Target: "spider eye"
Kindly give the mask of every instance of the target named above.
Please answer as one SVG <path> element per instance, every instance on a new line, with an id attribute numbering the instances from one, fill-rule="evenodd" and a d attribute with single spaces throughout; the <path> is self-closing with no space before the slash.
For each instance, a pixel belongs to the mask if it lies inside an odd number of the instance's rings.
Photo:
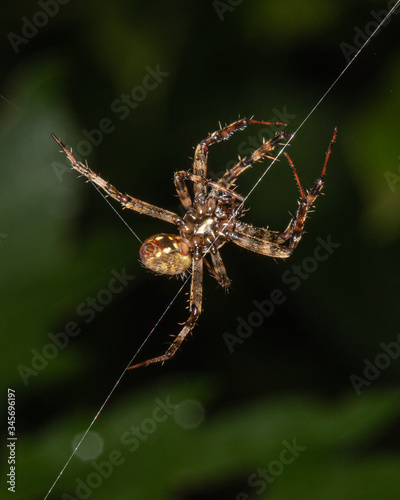
<path id="1" fill-rule="evenodd" d="M 192 260 L 188 243 L 185 239 L 176 235 L 171 235 L 162 233 L 148 238 L 142 245 L 140 249 L 140 259 L 144 266 L 159 274 L 165 274 L 174 275 L 184 273 L 191 265 Z"/>

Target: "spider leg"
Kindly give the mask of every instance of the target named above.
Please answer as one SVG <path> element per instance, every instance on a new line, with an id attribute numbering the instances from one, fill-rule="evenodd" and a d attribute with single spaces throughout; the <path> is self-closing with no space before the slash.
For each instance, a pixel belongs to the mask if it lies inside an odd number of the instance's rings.
<path id="1" fill-rule="evenodd" d="M 185 181 L 187 180 L 189 172 L 183 171 L 178 171 L 180 172 L 175 172 L 174 177 L 174 182 L 177 193 L 180 200 L 185 210 L 189 210 L 192 205 L 192 201 Z"/>
<path id="2" fill-rule="evenodd" d="M 207 175 L 207 162 L 208 148 L 212 145 L 230 138 L 235 132 L 243 130 L 250 124 L 271 125 L 281 125 L 285 126 L 285 124 L 281 122 L 270 122 L 254 120 L 252 119 L 243 118 L 210 134 L 208 137 L 200 142 L 195 151 L 193 166 L 193 173 L 199 176 L 203 179 L 206 179 Z M 195 197 L 202 192 L 205 196 L 205 186 L 201 184 L 194 185 Z"/>
<path id="3" fill-rule="evenodd" d="M 227 289 L 232 284 L 227 274 L 227 272 L 220 253 L 216 247 L 212 246 L 210 252 L 213 266 L 212 268 L 204 258 L 204 260 L 210 269 L 210 270 L 214 277 L 218 282 L 221 286 Z"/>
<path id="4" fill-rule="evenodd" d="M 218 180 L 218 184 L 228 189 L 233 185 L 238 176 L 251 167 L 251 165 L 265 157 L 271 159 L 276 159 L 273 157 L 267 154 L 274 149 L 282 140 L 290 138 L 291 135 L 283 132 L 281 132 L 276 134 L 273 138 L 264 143 L 261 147 L 248 156 L 240 160 L 233 168 L 228 171 Z"/>
<path id="5" fill-rule="evenodd" d="M 237 245 L 250 251 L 274 258 L 288 258 L 291 254 L 291 250 L 280 245 L 285 242 L 285 238 L 282 237 L 281 233 L 263 228 L 260 228 L 238 221 L 235 226 L 235 230 L 229 233 L 229 239 Z"/>
<path id="6" fill-rule="evenodd" d="M 177 224 L 180 219 L 177 215 L 171 212 L 127 195 L 120 192 L 112 185 L 103 179 L 89 168 L 88 165 L 77 161 L 72 153 L 53 133 L 52 138 L 56 141 L 63 150 L 71 164 L 72 168 L 76 170 L 101 189 L 107 194 L 119 202 L 123 207 L 154 218 L 160 219 L 173 224 Z"/>
<path id="7" fill-rule="evenodd" d="M 214 278 L 219 282 L 220 282 L 220 278 L 216 272 L 212 264 L 209 263 L 207 259 L 207 256 L 204 256 L 203 259 L 204 264 L 206 265 L 209 271 Z"/>
<path id="8" fill-rule="evenodd" d="M 189 305 L 190 315 L 179 334 L 175 338 L 164 354 L 147 360 L 143 362 L 130 366 L 128 369 L 134 369 L 143 366 L 147 366 L 151 364 L 160 363 L 162 364 L 166 361 L 170 360 L 175 354 L 185 339 L 192 331 L 197 322 L 202 310 L 203 280 L 203 258 L 195 258 L 193 255 L 192 272 L 192 277 L 190 295 L 190 301 Z"/>
<path id="9" fill-rule="evenodd" d="M 328 161 L 338 132 L 335 128 L 334 133 L 327 152 L 321 174 L 310 191 L 304 192 L 292 160 L 286 155 L 293 172 L 300 191 L 300 197 L 299 206 L 296 214 L 292 219 L 284 232 L 271 231 L 267 229 L 254 227 L 239 221 L 236 222 L 235 229 L 229 233 L 229 239 L 236 244 L 248 250 L 268 256 L 278 258 L 288 258 L 292 253 L 298 244 L 304 232 L 305 222 L 309 211 L 322 190 L 324 183 Z M 282 246 L 285 242 L 287 246 Z"/>
<path id="10" fill-rule="evenodd" d="M 295 216 L 293 217 L 285 231 L 280 235 L 284 240 L 288 240 L 288 248 L 291 252 L 295 249 L 303 235 L 306 218 L 316 199 L 321 192 L 323 188 L 325 180 L 327 166 L 333 145 L 336 141 L 337 129 L 335 128 L 328 150 L 326 154 L 324 163 L 320 177 L 316 181 L 312 189 L 305 193 L 302 187 L 294 165 L 289 156 L 285 154 L 294 174 L 296 182 L 299 188 L 300 196 L 299 206 Z"/>
<path id="11" fill-rule="evenodd" d="M 245 198 L 231 190 L 220 185 L 219 182 L 215 182 L 210 180 L 209 179 L 205 180 L 198 176 L 188 171 L 179 171 L 174 173 L 174 184 L 180 200 L 186 211 L 192 206 L 192 200 L 189 193 L 188 189 L 186 185 L 186 181 L 188 180 L 194 183 L 202 183 L 207 186 L 211 186 L 215 190 L 228 194 L 241 201 Z"/>

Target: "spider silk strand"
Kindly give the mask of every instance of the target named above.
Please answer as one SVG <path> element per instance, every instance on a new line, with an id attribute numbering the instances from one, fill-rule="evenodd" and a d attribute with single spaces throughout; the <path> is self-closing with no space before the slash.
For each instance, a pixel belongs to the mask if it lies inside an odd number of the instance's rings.
<path id="1" fill-rule="evenodd" d="M 385 17 L 378 25 L 354 55 L 322 96 L 313 107 L 300 124 L 290 138 L 281 149 L 276 156 L 264 171 L 244 198 L 238 208 L 239 211 L 252 193 L 272 166 L 290 143 L 299 131 L 305 124 L 343 76 L 356 59 L 368 44 L 372 38 L 382 26 L 391 16 L 394 11 L 400 4 L 400 0 L 398 0 L 394 6 L 390 10 Z"/>
<path id="2" fill-rule="evenodd" d="M 103 194 L 99 187 L 90 179 L 89 180 L 89 181 L 92 185 L 108 204 L 114 212 L 120 219 L 129 230 L 136 238 L 139 242 L 142 245 L 142 241 L 127 222 L 113 205 L 105 194 Z"/>
<path id="3" fill-rule="evenodd" d="M 121 381 L 127 370 L 132 364 L 156 328 L 184 288 L 190 277 L 190 274 L 185 280 L 173 298 L 164 310 L 155 324 L 143 341 L 118 378 L 109 392 L 107 396 L 77 444 L 49 490 L 43 500 L 46 500 L 52 491 L 54 487 L 60 478 L 83 441 L 96 421 L 103 409 Z"/>

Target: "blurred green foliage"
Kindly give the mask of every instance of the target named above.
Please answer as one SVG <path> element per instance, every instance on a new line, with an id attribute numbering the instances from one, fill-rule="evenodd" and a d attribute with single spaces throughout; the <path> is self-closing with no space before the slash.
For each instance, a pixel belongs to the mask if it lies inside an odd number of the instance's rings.
<path id="1" fill-rule="evenodd" d="M 268 121 L 286 115 L 289 131 L 296 130 L 346 65 L 351 47 L 356 51 L 364 35 L 389 4 L 369 1 L 249 2 L 107 2 L 58 4 L 17 2 L 0 19 L 3 35 L 0 113 L 1 195 L 0 253 L 1 257 L 2 405 L 6 402 L 7 386 L 17 390 L 17 495 L 21 500 L 43 498 L 71 454 L 73 440 L 88 427 L 123 370 L 180 287 L 180 282 L 150 275 L 137 261 L 139 243 L 94 189 L 72 172 L 49 134 L 54 133 L 121 190 L 170 210 L 178 210 L 172 180 L 174 170 L 189 168 L 194 146 L 221 123 L 231 123 L 240 115 Z M 228 296 L 205 276 L 204 311 L 195 333 L 172 363 L 125 374 L 91 429 L 102 439 L 102 452 L 91 461 L 73 457 L 48 498 L 210 499 L 214 498 L 323 499 L 397 499 L 399 484 L 399 360 L 397 356 L 398 265 L 400 222 L 399 120 L 400 54 L 397 13 L 368 45 L 299 130 L 289 148 L 305 188 L 319 175 L 334 126 L 340 131 L 328 168 L 326 187 L 307 226 L 307 233 L 292 258 L 280 263 L 226 245 L 221 253 L 234 286 Z M 246 221 L 283 230 L 296 207 L 297 189 L 286 161 L 282 158 L 267 174 L 249 198 Z M 251 127 L 210 151 L 210 175 L 223 172 L 241 151 L 250 150 L 260 138 L 260 128 Z M 160 353 L 186 316 L 186 296 L 182 292 L 137 359 Z M 121 213 L 142 241 L 153 233 L 172 230 L 167 224 L 126 212 Z M 96 472 L 94 464 L 106 463 L 116 451 L 124 460 L 91 491 L 75 488 Z M 257 303 L 267 300 L 277 288 L 286 298 L 259 326 L 252 326 Z M 117 272 L 136 277 L 118 294 L 107 300 L 108 282 Z M 238 191 L 246 195 L 269 163 L 258 164 L 240 179 Z M 143 430 L 137 451 L 133 452 L 120 439 L 134 425 Z M 159 423 L 152 416 L 159 400 L 181 405 Z M 317 246 L 328 239 L 340 245 L 322 262 L 314 258 Z M 283 464 L 285 444 L 295 442 L 304 448 L 292 462 Z M 247 336 L 228 350 L 225 334 L 237 336 L 246 329 Z M 41 27 L 27 28 L 27 20 L 39 24 L 44 4 L 51 14 Z M 143 92 L 149 74 L 163 74 L 156 86 Z M 298 268 L 302 274 L 298 287 L 291 286 L 284 276 L 297 276 Z M 365 381 L 355 391 L 353 374 Z M 67 337 L 73 323 L 77 336 Z"/>

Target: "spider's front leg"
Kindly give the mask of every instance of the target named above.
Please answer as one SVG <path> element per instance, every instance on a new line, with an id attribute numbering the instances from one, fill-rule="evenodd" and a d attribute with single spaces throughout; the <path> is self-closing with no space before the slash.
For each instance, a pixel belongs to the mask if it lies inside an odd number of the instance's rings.
<path id="1" fill-rule="evenodd" d="M 274 156 L 269 156 L 268 153 L 274 150 L 276 146 L 280 144 L 283 140 L 291 138 L 291 134 L 281 132 L 276 134 L 273 138 L 263 143 L 261 147 L 256 150 L 251 154 L 242 159 L 231 169 L 224 174 L 218 181 L 219 185 L 229 189 L 234 185 L 235 181 L 239 175 L 252 166 L 253 163 L 260 161 L 264 158 L 275 160 Z"/>
<path id="2" fill-rule="evenodd" d="M 250 124 L 269 125 L 280 125 L 284 126 L 287 124 L 280 122 L 269 122 L 243 118 L 212 133 L 205 139 L 196 147 L 193 165 L 193 173 L 199 176 L 203 179 L 206 179 L 207 175 L 207 162 L 208 148 L 212 145 L 228 139 L 236 132 L 243 130 Z M 194 186 L 195 197 L 202 192 L 205 194 L 205 187 L 201 183 Z"/>
<path id="3" fill-rule="evenodd" d="M 208 179 L 204 179 L 199 176 L 187 171 L 179 171 L 174 173 L 174 182 L 177 193 L 180 200 L 185 210 L 189 210 L 192 206 L 192 200 L 189 193 L 186 183 L 187 180 L 193 182 L 195 186 L 200 184 L 203 186 L 211 186 L 214 190 L 228 194 L 233 197 L 242 201 L 244 198 L 240 195 L 219 184 L 219 181 L 215 182 Z"/>
<path id="4" fill-rule="evenodd" d="M 116 188 L 90 169 L 87 164 L 84 164 L 76 160 L 71 150 L 70 150 L 52 133 L 53 138 L 62 149 L 66 155 L 71 164 L 72 168 L 76 170 L 94 184 L 103 190 L 108 195 L 115 199 L 124 207 L 142 214 L 163 220 L 170 223 L 177 224 L 180 220 L 178 216 L 170 211 L 166 210 L 132 197 L 117 190 Z"/>
<path id="5" fill-rule="evenodd" d="M 170 360 L 176 353 L 182 343 L 185 339 L 192 331 L 197 322 L 202 310 L 203 280 L 203 258 L 195 258 L 193 255 L 192 260 L 192 277 L 190 295 L 190 303 L 189 305 L 190 315 L 179 334 L 175 338 L 164 354 L 147 360 L 143 362 L 130 366 L 128 369 L 133 369 L 152 364 L 159 363 L 163 364 L 166 361 Z"/>

